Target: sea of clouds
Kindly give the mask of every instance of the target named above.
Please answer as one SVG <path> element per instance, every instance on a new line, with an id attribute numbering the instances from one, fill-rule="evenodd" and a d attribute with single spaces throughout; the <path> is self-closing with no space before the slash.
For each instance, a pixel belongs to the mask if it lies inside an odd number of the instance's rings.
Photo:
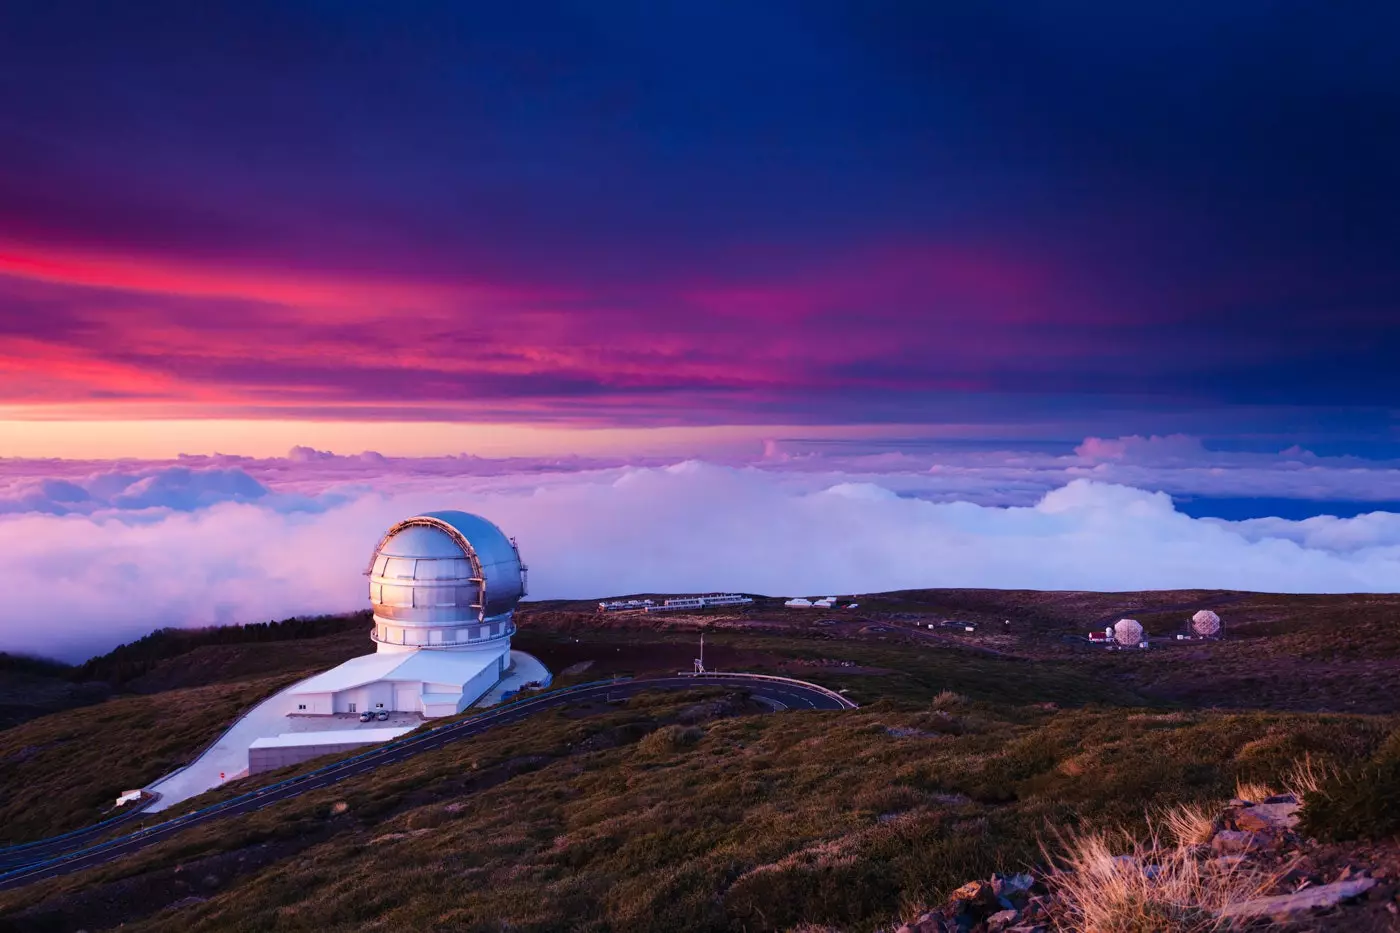
<path id="1" fill-rule="evenodd" d="M 1400 515 L 1382 510 L 1344 518 L 1222 520 L 1190 517 L 1174 506 L 1173 495 L 1391 501 L 1400 485 L 1400 463 L 1321 457 L 1296 449 L 1273 454 L 1220 454 L 1189 438 L 1088 439 L 1072 452 L 867 450 L 796 443 L 770 445 L 752 461 L 629 462 L 579 459 L 392 458 L 370 453 L 345 457 L 299 447 L 283 458 L 191 457 L 160 463 L 0 460 L 0 537 L 8 546 L 2 649 L 77 660 L 163 625 L 227 624 L 364 607 L 364 566 L 384 528 L 424 509 L 459 508 L 484 514 L 519 539 L 535 598 L 591 598 L 630 593 L 735 590 L 781 595 L 819 595 L 939 586 L 1115 590 L 1200 587 L 1296 592 L 1394 591 L 1400 588 Z"/>

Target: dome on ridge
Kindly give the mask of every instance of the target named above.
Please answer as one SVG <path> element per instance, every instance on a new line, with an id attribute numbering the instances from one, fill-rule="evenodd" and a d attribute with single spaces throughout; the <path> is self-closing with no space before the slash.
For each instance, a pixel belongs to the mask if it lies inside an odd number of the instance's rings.
<path id="1" fill-rule="evenodd" d="M 442 511 L 413 516 L 394 525 L 379 542 L 369 566 L 371 604 L 377 618 L 403 626 L 432 626 L 484 620 L 511 612 L 525 592 L 525 570 L 514 542 L 489 520 L 462 511 Z"/>

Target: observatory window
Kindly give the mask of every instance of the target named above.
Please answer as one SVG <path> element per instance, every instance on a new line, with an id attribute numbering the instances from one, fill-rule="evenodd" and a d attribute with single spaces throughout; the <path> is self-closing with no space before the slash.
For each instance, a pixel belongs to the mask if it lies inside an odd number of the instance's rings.
<path id="1" fill-rule="evenodd" d="M 374 603 L 381 603 L 381 585 L 377 583 L 370 583 L 370 601 Z"/>
<path id="2" fill-rule="evenodd" d="M 382 592 L 380 604 L 384 606 L 410 608 L 413 604 L 413 587 L 390 585 L 382 585 Z"/>
<path id="3" fill-rule="evenodd" d="M 373 575 L 379 576 L 383 576 L 385 571 L 386 565 L 389 558 L 384 556 L 378 556 L 375 561 L 373 571 Z"/>
<path id="4" fill-rule="evenodd" d="M 299 710 L 304 710 L 307 708 L 305 704 L 299 704 L 298 707 Z"/>
<path id="5" fill-rule="evenodd" d="M 388 558 L 384 576 L 388 578 L 406 579 L 413 580 L 416 560 L 409 558 L 392 558 Z"/>
<path id="6" fill-rule="evenodd" d="M 414 589 L 414 605 L 418 608 L 451 607 L 456 605 L 454 598 L 454 587 L 433 586 L 427 587 L 420 586 Z"/>
<path id="7" fill-rule="evenodd" d="M 417 568 L 417 579 L 427 581 L 446 581 L 470 577 L 465 559 L 447 559 L 419 560 Z"/>

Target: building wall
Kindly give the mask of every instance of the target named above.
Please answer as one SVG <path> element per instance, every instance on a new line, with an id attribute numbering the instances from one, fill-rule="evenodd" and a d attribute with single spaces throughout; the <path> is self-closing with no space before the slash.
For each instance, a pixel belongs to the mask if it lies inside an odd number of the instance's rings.
<path id="1" fill-rule="evenodd" d="M 287 714 L 316 715 L 328 715 L 333 711 L 334 695 L 330 693 L 307 693 L 303 694 L 292 694 L 290 698 L 290 708 Z"/>
<path id="2" fill-rule="evenodd" d="M 305 762 L 324 755 L 347 752 L 353 749 L 377 743 L 351 740 L 342 743 L 300 746 L 264 748 L 253 747 L 248 749 L 248 773 L 251 775 Z M 346 735 L 353 736 L 353 730 Z"/>
<path id="3" fill-rule="evenodd" d="M 463 690 L 456 712 L 460 713 L 471 706 L 500 680 L 509 665 L 509 654 L 503 654 L 498 659 L 496 664 L 488 667 L 475 677 L 470 680 Z"/>
<path id="4" fill-rule="evenodd" d="M 333 708 L 336 713 L 357 713 L 381 708 L 394 710 L 399 708 L 394 705 L 395 699 L 393 688 L 394 684 L 390 681 L 378 681 L 348 690 L 335 693 Z M 409 707 L 408 710 L 416 710 L 416 707 Z"/>

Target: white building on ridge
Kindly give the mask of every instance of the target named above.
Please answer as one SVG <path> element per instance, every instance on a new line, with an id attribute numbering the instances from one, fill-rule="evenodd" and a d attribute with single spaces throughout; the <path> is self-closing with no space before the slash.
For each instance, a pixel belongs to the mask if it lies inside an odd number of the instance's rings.
<path id="1" fill-rule="evenodd" d="M 514 542 L 489 520 L 462 511 L 442 511 L 413 516 L 394 525 L 381 540 L 368 567 L 370 598 L 373 610 L 375 653 L 352 659 L 296 685 L 287 695 L 287 714 L 300 715 L 376 712 L 416 712 L 426 717 L 449 716 L 467 709 L 500 681 L 511 664 L 510 639 L 515 631 L 513 616 L 516 605 L 526 591 L 526 571 Z"/>

